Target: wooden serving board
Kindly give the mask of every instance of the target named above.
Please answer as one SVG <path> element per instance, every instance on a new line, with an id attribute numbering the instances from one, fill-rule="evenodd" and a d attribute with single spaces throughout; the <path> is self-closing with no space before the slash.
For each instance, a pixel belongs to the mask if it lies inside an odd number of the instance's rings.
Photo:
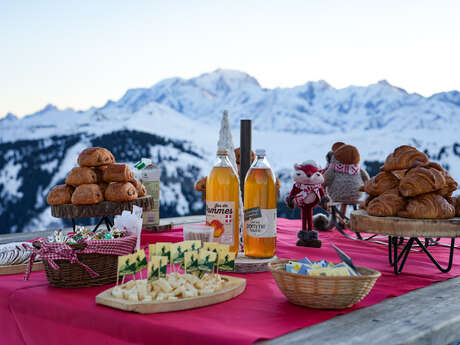
<path id="1" fill-rule="evenodd" d="M 27 269 L 28 263 L 24 264 L 14 265 L 6 265 L 0 266 L 0 275 L 8 275 L 24 273 Z M 44 270 L 44 267 L 43 262 L 35 262 L 32 267 L 32 272 Z"/>
<path id="2" fill-rule="evenodd" d="M 148 195 L 131 201 L 123 202 L 117 202 L 105 201 L 98 204 L 88 205 L 75 205 L 71 204 L 57 205 L 51 205 L 51 216 L 58 218 L 87 218 L 111 216 L 122 214 L 122 211 L 127 210 L 131 211 L 134 205 L 142 207 L 144 211 L 153 210 L 154 202 L 152 196 Z"/>
<path id="3" fill-rule="evenodd" d="M 238 296 L 245 290 L 246 284 L 246 280 L 241 278 L 221 275 L 228 281 L 225 288 L 211 295 L 190 298 L 186 298 L 173 301 L 138 302 L 132 302 L 113 297 L 111 293 L 112 288 L 108 289 L 96 296 L 96 303 L 120 310 L 146 314 L 168 312 L 191 309 L 202 307 L 219 303 L 226 301 Z"/>
<path id="4" fill-rule="evenodd" d="M 392 236 L 418 237 L 445 238 L 460 237 L 460 217 L 448 219 L 413 219 L 397 217 L 377 217 L 368 215 L 366 211 L 362 210 L 358 210 L 351 213 L 350 222 L 350 227 L 352 231 L 359 232 Z"/>
<path id="5" fill-rule="evenodd" d="M 235 273 L 251 273 L 266 272 L 270 270 L 269 265 L 272 261 L 279 259 L 275 256 L 271 258 L 263 259 L 265 258 L 251 258 L 246 256 L 242 253 L 239 253 L 235 261 L 234 269 Z"/>

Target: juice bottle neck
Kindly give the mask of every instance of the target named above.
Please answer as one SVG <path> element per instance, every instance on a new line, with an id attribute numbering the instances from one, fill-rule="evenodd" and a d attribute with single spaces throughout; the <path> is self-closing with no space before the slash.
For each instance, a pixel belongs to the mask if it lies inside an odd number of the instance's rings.
<path id="1" fill-rule="evenodd" d="M 271 169 L 271 167 L 265 155 L 257 155 L 255 160 L 252 164 L 250 168 L 251 170 L 252 168 L 259 169 Z"/>
<path id="2" fill-rule="evenodd" d="M 246 178 L 246 180 L 250 173 L 253 169 L 264 169 L 269 170 L 273 178 L 273 180 L 277 180 L 272 169 L 267 159 L 266 158 L 265 154 L 258 154 L 257 153 L 256 158 L 250 167 L 247 173 Z"/>
<path id="3" fill-rule="evenodd" d="M 229 159 L 228 154 L 226 154 L 218 152 L 216 160 L 214 165 L 212 166 L 215 167 L 223 167 L 230 168 L 233 172 L 236 176 L 237 174 L 234 169 L 234 168 Z"/>

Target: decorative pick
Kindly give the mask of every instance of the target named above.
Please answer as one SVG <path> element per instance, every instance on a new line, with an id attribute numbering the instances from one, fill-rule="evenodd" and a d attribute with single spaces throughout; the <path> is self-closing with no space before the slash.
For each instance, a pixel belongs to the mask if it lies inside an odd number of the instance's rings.
<path id="1" fill-rule="evenodd" d="M 331 244 L 333 248 L 334 248 L 341 260 L 342 260 L 349 266 L 357 273 L 359 273 L 357 269 L 353 263 L 351 258 L 336 246 L 332 243 Z"/>

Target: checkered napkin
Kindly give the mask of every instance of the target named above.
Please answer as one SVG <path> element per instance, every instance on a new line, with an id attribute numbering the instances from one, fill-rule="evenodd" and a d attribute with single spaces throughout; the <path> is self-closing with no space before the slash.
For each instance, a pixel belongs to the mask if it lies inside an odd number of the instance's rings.
<path id="1" fill-rule="evenodd" d="M 28 280 L 34 260 L 38 254 L 43 261 L 46 260 L 51 267 L 56 270 L 60 269 L 54 260 L 68 260 L 72 263 L 76 263 L 83 267 L 93 278 L 98 277 L 99 274 L 83 263 L 78 260 L 77 254 L 91 254 L 122 255 L 126 255 L 132 253 L 136 243 L 137 239 L 135 235 L 130 235 L 125 237 L 112 239 L 82 241 L 86 243 L 85 249 L 73 249 L 70 245 L 63 243 L 48 243 L 42 239 L 40 239 L 41 245 L 40 249 L 34 248 L 25 275 L 24 279 Z"/>

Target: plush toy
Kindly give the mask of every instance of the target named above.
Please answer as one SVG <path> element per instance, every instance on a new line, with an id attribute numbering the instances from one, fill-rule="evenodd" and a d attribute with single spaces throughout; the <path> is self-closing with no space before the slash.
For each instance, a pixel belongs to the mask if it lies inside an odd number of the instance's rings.
<path id="1" fill-rule="evenodd" d="M 359 166 L 360 156 L 358 149 L 351 145 L 346 145 L 342 143 L 335 143 L 331 152 L 325 157 L 330 160 L 327 170 L 324 173 L 324 186 L 332 202 L 336 202 L 343 203 L 342 213 L 345 214 L 347 204 L 358 204 L 363 194 L 359 189 L 369 178 L 368 173 Z"/>
<path id="2" fill-rule="evenodd" d="M 296 206 L 301 209 L 302 224 L 302 228 L 297 235 L 299 239 L 296 244 L 299 246 L 318 247 L 317 248 L 321 247 L 321 242 L 318 238 L 318 233 L 313 230 L 313 208 L 320 204 L 325 196 L 324 190 L 322 186 L 324 178 L 320 171 L 320 167 L 313 161 L 307 161 L 303 163 L 294 165 L 294 173 L 293 178 L 295 182 L 293 187 L 290 193 L 285 200 L 288 207 L 293 208 Z"/>

